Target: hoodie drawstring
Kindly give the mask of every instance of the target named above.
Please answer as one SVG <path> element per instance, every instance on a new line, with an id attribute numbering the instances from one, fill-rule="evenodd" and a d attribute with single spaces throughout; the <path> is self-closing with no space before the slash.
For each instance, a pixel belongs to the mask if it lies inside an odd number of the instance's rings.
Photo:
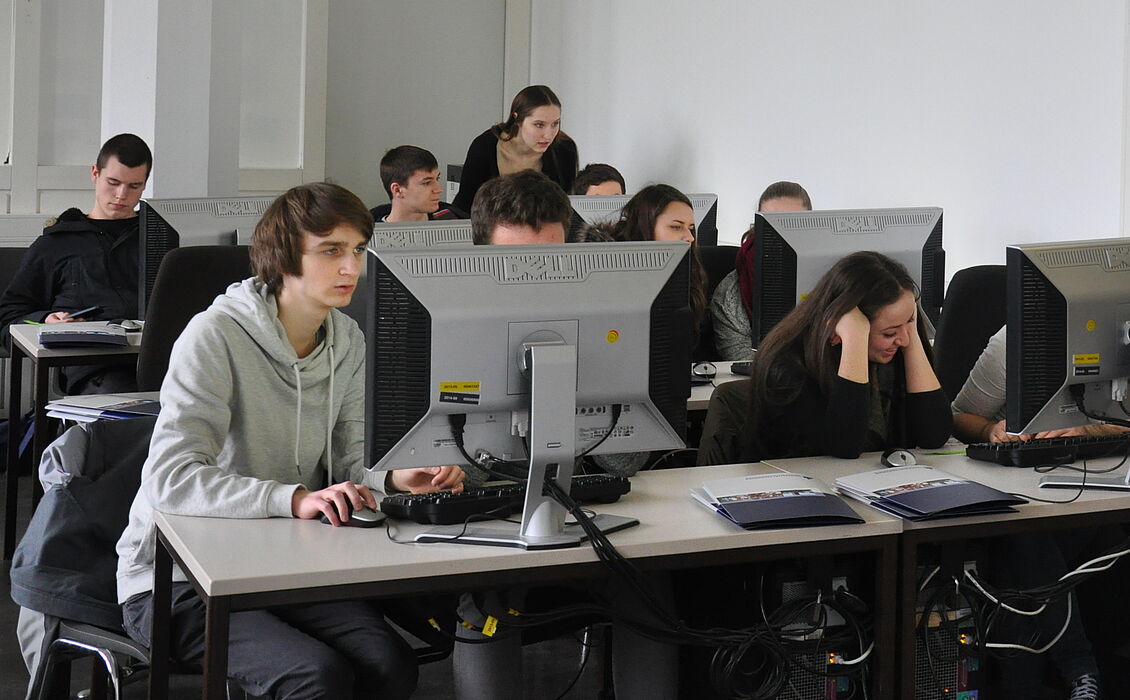
<path id="1" fill-rule="evenodd" d="M 297 361 L 292 364 L 296 376 L 297 394 L 296 423 L 295 428 L 294 458 L 295 466 L 301 476 L 301 470 L 299 452 L 301 424 L 302 396 L 302 390 L 301 377 Z"/>
<path id="2" fill-rule="evenodd" d="M 330 366 L 328 400 L 326 414 L 326 424 L 325 447 L 327 470 L 327 486 L 334 484 L 332 453 L 332 433 L 334 421 L 333 411 L 334 403 L 335 358 L 333 344 L 328 346 Z M 300 458 L 299 453 L 301 424 L 302 420 L 302 387 L 300 370 L 297 361 L 291 365 L 296 374 L 297 400 L 294 450 L 294 461 L 299 474 L 301 474 Z"/>

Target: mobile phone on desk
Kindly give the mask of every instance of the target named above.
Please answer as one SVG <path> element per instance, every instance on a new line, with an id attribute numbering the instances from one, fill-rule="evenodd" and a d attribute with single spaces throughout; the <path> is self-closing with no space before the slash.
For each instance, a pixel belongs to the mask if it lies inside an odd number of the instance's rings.
<path id="1" fill-rule="evenodd" d="M 67 313 L 62 316 L 61 319 L 68 320 L 83 317 L 88 314 L 100 311 L 102 307 L 95 305 L 80 310 Z"/>

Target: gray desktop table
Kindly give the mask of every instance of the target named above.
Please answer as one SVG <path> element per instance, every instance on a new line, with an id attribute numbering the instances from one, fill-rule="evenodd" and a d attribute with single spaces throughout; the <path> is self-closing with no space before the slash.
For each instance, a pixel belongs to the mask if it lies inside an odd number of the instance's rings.
<path id="1" fill-rule="evenodd" d="M 903 522 L 900 540 L 898 603 L 898 649 L 913 650 L 915 642 L 915 608 L 917 601 L 917 573 L 921 546 L 962 540 L 1002 536 L 1021 533 L 1130 522 L 1130 492 L 1087 490 L 1071 503 L 1042 503 L 1033 501 L 1018 507 L 1016 513 L 949 518 L 919 522 Z M 1064 502 L 1076 494 L 1075 490 L 1037 488 L 1040 476 L 1029 468 L 1006 467 L 970 459 L 961 454 L 942 455 L 916 450 L 918 463 L 932 466 L 960 477 L 979 482 L 1005 492 Z M 880 468 L 878 452 L 853 460 L 824 457 L 769 460 L 769 464 L 780 469 L 819 477 L 831 487 L 836 478 Z M 899 661 L 899 698 L 914 698 L 914 655 L 912 651 L 901 654 Z M 1099 469 L 1112 466 L 1119 460 L 1108 458 L 1088 461 L 1089 468 Z"/>
<path id="2" fill-rule="evenodd" d="M 699 411 L 706 411 L 715 388 L 720 384 L 746 378 L 745 376 L 734 374 L 730 371 L 731 361 L 713 361 L 717 371 L 713 383 L 692 384 L 691 393 L 688 399 L 687 408 L 688 412 Z"/>
<path id="3" fill-rule="evenodd" d="M 285 519 L 240 520 L 155 514 L 158 540 L 154 595 L 151 698 L 168 697 L 168 605 L 173 562 L 182 569 L 206 604 L 205 698 L 223 698 L 225 689 L 229 616 L 232 612 L 294 603 L 470 590 L 600 577 L 605 570 L 587 544 L 577 548 L 534 552 L 452 544 L 400 545 L 389 542 L 383 529 L 331 528 L 316 521 Z M 871 554 L 879 574 L 894 566 L 901 523 L 858 505 L 865 524 L 746 532 L 693 501 L 688 491 L 706 479 L 770 472 L 769 466 L 750 464 L 643 472 L 632 478 L 632 492 L 617 502 L 593 510 L 637 517 L 642 524 L 609 536 L 620 552 L 645 570 L 667 570 L 732 563 L 852 553 Z M 882 602 L 876 612 L 877 657 L 874 698 L 894 698 L 894 578 L 876 575 L 876 600 Z M 424 526 L 395 523 L 396 538 L 407 539 Z"/>
<path id="4" fill-rule="evenodd" d="M 47 349 L 38 344 L 38 332 L 44 326 L 25 324 L 12 324 L 9 329 L 12 337 L 8 402 L 10 418 L 16 418 L 9 425 L 18 425 L 18 416 L 22 402 L 22 368 L 24 359 L 31 360 L 33 367 L 33 386 L 32 403 L 36 429 L 32 447 L 33 470 L 38 468 L 39 461 L 49 442 L 46 408 L 49 397 L 48 381 L 51 368 L 65 366 L 135 364 L 141 341 L 141 333 L 129 333 L 129 346 L 117 348 L 93 348 Z M 18 459 L 19 435 L 10 434 L 8 442 L 5 502 L 3 559 L 10 560 L 14 550 L 17 509 Z M 37 497 L 39 493 L 39 479 L 32 478 L 33 495 Z"/>

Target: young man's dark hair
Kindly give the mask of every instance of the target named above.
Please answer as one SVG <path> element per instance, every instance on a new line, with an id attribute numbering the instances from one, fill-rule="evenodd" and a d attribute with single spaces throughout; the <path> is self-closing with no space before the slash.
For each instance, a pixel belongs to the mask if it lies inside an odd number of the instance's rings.
<path id="1" fill-rule="evenodd" d="M 297 276 L 301 274 L 301 258 L 303 251 L 303 232 L 322 238 L 341 225 L 352 227 L 368 242 L 373 232 L 373 221 L 369 212 L 357 196 L 341 186 L 320 182 L 295 187 L 283 194 L 270 205 L 255 227 L 250 247 L 250 254 L 253 272 L 275 294 L 281 286 L 283 275 Z"/>
<path id="2" fill-rule="evenodd" d="M 430 171 L 438 169 L 438 162 L 434 155 L 425 149 L 410 145 L 402 145 L 391 149 L 385 153 L 380 162 L 380 179 L 387 195 L 392 196 L 391 184 L 396 183 L 406 186 L 412 175 L 421 170 Z"/>
<path id="3" fill-rule="evenodd" d="M 545 225 L 558 223 L 567 228 L 572 212 L 567 195 L 557 184 L 539 171 L 525 170 L 492 179 L 483 185 L 476 195 L 471 214 L 473 241 L 476 245 L 490 245 L 495 227 L 502 225 L 529 227 L 537 232 Z"/>
<path id="4" fill-rule="evenodd" d="M 574 182 L 573 195 L 586 195 L 590 187 L 600 185 L 607 182 L 615 182 L 619 184 L 621 194 L 627 194 L 625 181 L 620 172 L 612 166 L 604 163 L 590 163 L 580 170 Z"/>
<path id="5" fill-rule="evenodd" d="M 96 166 L 100 171 L 105 167 L 110 157 L 116 157 L 119 162 L 128 167 L 133 168 L 143 165 L 147 166 L 146 175 L 151 171 L 153 158 L 151 151 L 145 142 L 139 137 L 130 133 L 123 133 L 112 137 L 104 143 L 99 152 L 96 161 Z"/>

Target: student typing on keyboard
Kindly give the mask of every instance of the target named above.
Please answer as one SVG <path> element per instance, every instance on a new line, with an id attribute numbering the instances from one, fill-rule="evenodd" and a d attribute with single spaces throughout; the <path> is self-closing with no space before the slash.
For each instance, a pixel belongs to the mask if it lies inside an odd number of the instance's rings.
<path id="1" fill-rule="evenodd" d="M 954 435 L 967 443 L 1002 442 L 1058 437 L 1112 435 L 1124 430 L 1115 426 L 1095 424 L 1031 435 L 1011 435 L 1005 431 L 1006 377 L 1006 327 L 1002 327 L 989 341 L 951 407 L 954 414 Z M 993 541 L 987 574 L 998 584 L 1027 588 L 1051 582 L 1070 569 L 1069 554 L 1082 555 L 1089 549 L 1099 547 L 1091 543 L 1101 535 L 1093 529 L 1052 534 L 1019 535 Z M 1077 613 L 1072 618 L 1059 642 L 1048 651 L 1047 658 L 1073 690 L 1097 682 L 1098 667 L 1086 632 Z M 1041 657 L 1022 654 L 999 661 L 1019 698 L 1039 689 L 1028 684 L 1040 678 Z M 1046 619 L 1039 631 L 1049 640 L 1062 623 L 1064 613 L 1061 601 Z"/>
<path id="2" fill-rule="evenodd" d="M 256 276 L 232 285 L 207 310 L 195 316 L 173 346 L 169 372 L 162 386 L 162 407 L 127 526 L 118 543 L 118 596 L 127 633 L 148 645 L 153 610 L 154 510 L 184 515 L 250 519 L 276 517 L 312 519 L 324 514 L 335 527 L 357 510 L 377 505 L 374 494 L 383 489 L 418 492 L 460 488 L 464 473 L 457 466 L 399 470 L 385 474 L 364 469 L 362 454 L 364 414 L 364 338 L 356 324 L 339 310 L 352 298 L 374 223 L 358 197 L 336 185 L 313 183 L 293 188 L 271 204 L 256 227 L 249 252 Z M 375 606 L 365 601 L 333 601 L 234 614 L 230 620 L 229 675 L 248 693 L 279 698 L 407 698 L 416 687 L 416 657 Z M 174 570 L 171 651 L 175 661 L 198 664 L 204 651 L 205 607 L 182 573 Z"/>
<path id="3" fill-rule="evenodd" d="M 969 377 L 952 404 L 954 416 L 954 436 L 967 443 L 1000 442 L 1044 438 L 1074 436 L 1097 436 L 1116 435 L 1127 432 L 1126 428 L 1096 423 L 1069 429 L 1042 432 L 1035 435 L 1015 435 L 1007 433 L 1005 427 L 1006 379 L 1006 327 L 1002 327 L 990 340 L 971 371 Z"/>

